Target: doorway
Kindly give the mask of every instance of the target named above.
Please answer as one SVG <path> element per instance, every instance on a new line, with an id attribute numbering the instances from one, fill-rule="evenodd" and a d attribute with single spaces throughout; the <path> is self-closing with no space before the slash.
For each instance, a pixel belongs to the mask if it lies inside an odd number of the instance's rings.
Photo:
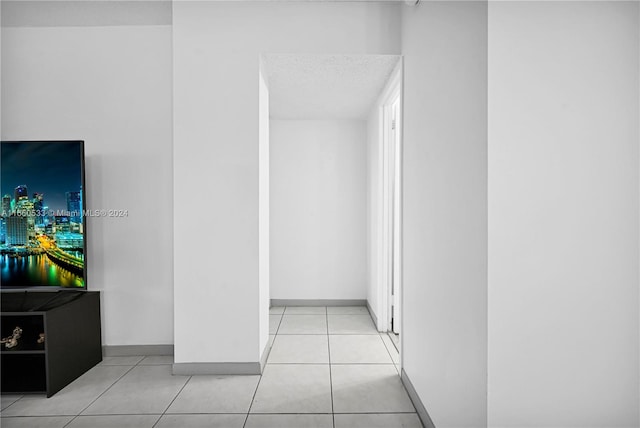
<path id="1" fill-rule="evenodd" d="M 378 282 L 378 290 L 380 298 L 379 312 L 385 317 L 378 324 L 379 330 L 386 332 L 396 348 L 400 352 L 401 315 L 402 261 L 401 228 L 402 218 L 401 208 L 402 202 L 402 149 L 402 63 L 400 62 L 390 78 L 387 86 L 380 99 L 381 119 L 380 148 L 380 181 L 381 195 L 380 202 L 376 207 L 381 213 L 378 224 L 380 229 L 380 248 L 378 262 L 381 268 Z"/>
<path id="2" fill-rule="evenodd" d="M 337 55 L 263 54 L 261 58 L 265 91 L 265 107 L 261 112 L 268 156 L 262 169 L 271 186 L 263 192 L 269 195 L 270 252 L 269 263 L 269 298 L 274 311 L 284 311 L 268 315 L 274 331 L 283 323 L 294 320 L 295 312 L 306 311 L 309 319 L 315 316 L 320 324 L 327 322 L 329 336 L 338 329 L 338 321 L 362 322 L 378 333 L 388 349 L 400 348 L 398 339 L 401 328 L 401 243 L 400 212 L 401 190 L 400 175 L 401 155 L 401 91 L 402 59 L 395 55 Z M 326 321 L 321 320 L 313 307 L 327 307 Z M 331 306 L 349 306 L 338 311 Z M 329 313 L 331 309 L 343 314 Z"/>

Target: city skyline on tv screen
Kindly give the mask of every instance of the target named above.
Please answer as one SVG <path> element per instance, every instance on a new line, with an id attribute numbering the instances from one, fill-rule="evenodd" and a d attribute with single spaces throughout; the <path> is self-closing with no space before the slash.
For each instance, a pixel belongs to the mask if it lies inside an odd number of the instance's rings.
<path id="1" fill-rule="evenodd" d="M 0 288 L 57 287 L 85 288 L 85 230 L 83 180 L 83 141 L 36 141 L 30 142 L 1 142 L 0 150 Z"/>

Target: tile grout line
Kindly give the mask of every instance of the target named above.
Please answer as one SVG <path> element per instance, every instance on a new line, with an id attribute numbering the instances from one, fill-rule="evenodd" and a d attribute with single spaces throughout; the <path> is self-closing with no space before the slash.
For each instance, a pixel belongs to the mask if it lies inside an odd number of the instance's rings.
<path id="1" fill-rule="evenodd" d="M 357 332 L 359 333 L 331 333 L 331 335 L 340 336 L 364 336 L 362 335 L 371 336 L 380 335 L 380 333 L 376 331 L 375 333 Z M 300 335 L 317 336 L 326 335 L 326 333 L 279 333 L 279 334 L 284 336 L 293 335 Z"/>
<path id="2" fill-rule="evenodd" d="M 380 335 L 380 339 L 381 339 L 392 361 L 392 363 L 396 369 L 397 372 L 400 377 L 400 373 L 391 353 L 391 352 L 389 349 L 389 347 L 384 339 L 383 340 L 382 334 L 387 334 L 385 333 L 381 333 Z M 399 355 L 399 351 L 398 354 L 398 361 L 400 360 Z"/>
<path id="3" fill-rule="evenodd" d="M 362 411 L 354 412 L 346 412 L 336 413 L 339 415 L 372 415 L 383 414 L 387 415 L 402 414 L 416 414 L 416 411 L 368 411 L 366 412 Z M 301 412 L 284 412 L 280 413 L 260 412 L 253 412 L 252 415 L 265 415 L 269 416 L 278 415 L 300 415 L 304 416 L 313 415 L 330 415 L 330 412 L 317 412 L 313 413 Z M 196 415 L 199 413 L 185 413 L 183 414 L 175 414 L 178 415 Z M 242 413 L 216 413 L 219 414 L 244 414 Z"/>
<path id="4" fill-rule="evenodd" d="M 66 427 L 68 426 L 78 417 L 100 398 L 125 376 L 137 366 L 133 365 L 120 376 L 100 394 L 92 401 L 86 406 L 66 424 L 63 426 Z"/>
<path id="5" fill-rule="evenodd" d="M 265 361 L 265 365 L 259 378 L 248 410 L 243 424 L 243 428 L 245 428 L 248 421 L 248 418 L 251 412 L 251 409 L 254 403 L 258 388 L 259 388 L 261 381 L 263 377 L 264 370 L 266 370 L 267 366 L 267 361 Z M 277 339 L 279 329 L 282 322 L 284 318 L 284 315 L 286 311 L 286 305 L 283 310 L 282 314 L 280 314 L 280 320 L 274 334 L 274 339 L 271 345 L 271 349 L 275 343 Z M 272 353 L 270 349 L 269 354 Z"/>
<path id="6" fill-rule="evenodd" d="M 1 413 L 5 411 L 10 407 L 12 406 L 26 396 L 23 394 L 16 400 L 10 404 L 6 407 L 1 410 L 0 411 L 0 415 L 1 417 Z"/>
<path id="7" fill-rule="evenodd" d="M 263 377 L 263 374 L 261 374 L 258 380 L 249 408 L 247 411 L 243 425 L 243 428 L 245 428 L 248 421 L 248 418 L 251 412 L 252 407 L 254 403 L 258 388 L 259 388 L 261 381 Z M 266 363 L 265 365 L 265 371 L 266 369 Z"/>
<path id="8" fill-rule="evenodd" d="M 372 363 L 366 362 L 361 362 L 339 363 L 329 363 L 307 362 L 282 362 L 276 363 L 270 362 L 269 365 L 304 365 L 322 365 L 320 366 L 329 365 L 341 365 L 339 366 L 348 365 L 383 366 L 396 365 L 392 362 L 388 363 L 382 363 L 376 362 Z"/>
<path id="9" fill-rule="evenodd" d="M 398 338 L 398 342 L 396 345 L 396 343 L 391 337 L 390 333 L 394 335 L 396 335 L 392 330 L 391 332 L 387 332 L 387 336 L 390 340 L 391 344 L 392 344 L 396 352 L 399 354 L 400 350 L 399 348 L 400 344 L 399 342 L 400 340 L 399 336 Z M 399 335 L 398 333 L 397 335 L 398 337 Z"/>
<path id="10" fill-rule="evenodd" d="M 177 398 L 192 379 L 193 377 L 194 376 L 190 376 L 187 380 L 170 402 L 165 409 L 160 415 L 158 419 L 156 421 L 152 426 L 152 428 L 155 428 L 156 426 Z"/>
<path id="11" fill-rule="evenodd" d="M 333 388 L 332 375 L 331 352 L 330 343 L 329 326 L 328 309 L 329 308 L 325 307 L 325 312 L 327 328 L 327 334 L 328 356 L 329 363 L 328 368 L 329 368 L 330 384 L 330 388 L 331 410 L 332 422 L 333 428 L 335 428 L 335 416 L 334 409 Z"/>
<path id="12" fill-rule="evenodd" d="M 380 333 L 379 336 L 388 354 L 391 359 L 393 365 L 395 366 L 395 362 L 392 354 L 388 347 L 386 342 L 382 336 L 387 333 Z"/>
<path id="13" fill-rule="evenodd" d="M 280 321 L 279 319 L 278 325 L 274 334 L 275 335 L 277 336 L 278 333 L 284 318 L 284 314 L 285 312 L 283 309 L 283 313 L 280 316 Z M 275 337 L 274 340 L 275 342 Z M 265 364 L 266 366 L 266 361 Z M 285 309 L 286 311 L 286 308 Z"/>

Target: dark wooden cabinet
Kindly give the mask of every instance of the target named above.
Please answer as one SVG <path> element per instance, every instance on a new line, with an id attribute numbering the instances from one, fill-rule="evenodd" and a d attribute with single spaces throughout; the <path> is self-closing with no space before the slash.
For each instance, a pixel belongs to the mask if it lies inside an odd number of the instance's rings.
<path id="1" fill-rule="evenodd" d="M 100 292 L 61 290 L 59 291 L 2 292 L 1 299 L 0 329 L 2 338 L 11 336 L 15 327 L 20 327 L 23 331 L 17 346 L 9 349 L 4 344 L 0 345 L 1 371 L 1 390 L 2 394 L 15 393 L 45 393 L 49 398 L 102 360 L 100 308 Z M 41 332 L 45 335 L 44 343 L 37 343 Z"/>

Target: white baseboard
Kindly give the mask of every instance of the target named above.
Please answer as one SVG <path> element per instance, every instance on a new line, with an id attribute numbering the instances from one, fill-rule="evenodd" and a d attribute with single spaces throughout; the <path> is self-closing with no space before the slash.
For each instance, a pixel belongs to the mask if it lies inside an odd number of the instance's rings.
<path id="1" fill-rule="evenodd" d="M 413 404 L 417 411 L 419 417 L 424 428 L 435 428 L 435 426 L 425 407 L 411 382 L 407 374 L 403 368 L 401 374 L 401 379 L 406 389 Z"/>
<path id="2" fill-rule="evenodd" d="M 268 341 L 263 352 L 259 362 L 221 363 L 217 362 L 211 363 L 173 363 L 173 373 L 177 375 L 205 375 L 209 374 L 232 375 L 259 375 L 263 371 L 271 349 L 271 341 Z M 103 346 L 103 357 L 124 356 L 174 355 L 174 345 L 117 345 L 113 346 Z"/>
<path id="3" fill-rule="evenodd" d="M 207 362 L 203 363 L 173 363 L 173 375 L 261 375 L 261 362 L 216 362 L 210 363 Z"/>
<path id="4" fill-rule="evenodd" d="M 271 342 L 270 337 L 264 349 L 262 355 L 260 362 L 260 373 L 262 373 L 263 372 L 269 355 L 271 350 L 272 340 Z"/>
<path id="5" fill-rule="evenodd" d="M 377 330 L 378 328 L 378 322 L 376 313 L 373 311 L 368 301 L 366 301 L 366 305 L 371 316 L 376 327 Z"/>
<path id="6" fill-rule="evenodd" d="M 271 306 L 366 306 L 368 302 L 364 299 L 271 299 Z"/>
<path id="7" fill-rule="evenodd" d="M 174 345 L 170 344 L 165 345 L 105 345 L 102 347 L 103 356 L 107 357 L 116 356 L 145 356 L 152 355 L 157 356 L 174 355 Z"/>

